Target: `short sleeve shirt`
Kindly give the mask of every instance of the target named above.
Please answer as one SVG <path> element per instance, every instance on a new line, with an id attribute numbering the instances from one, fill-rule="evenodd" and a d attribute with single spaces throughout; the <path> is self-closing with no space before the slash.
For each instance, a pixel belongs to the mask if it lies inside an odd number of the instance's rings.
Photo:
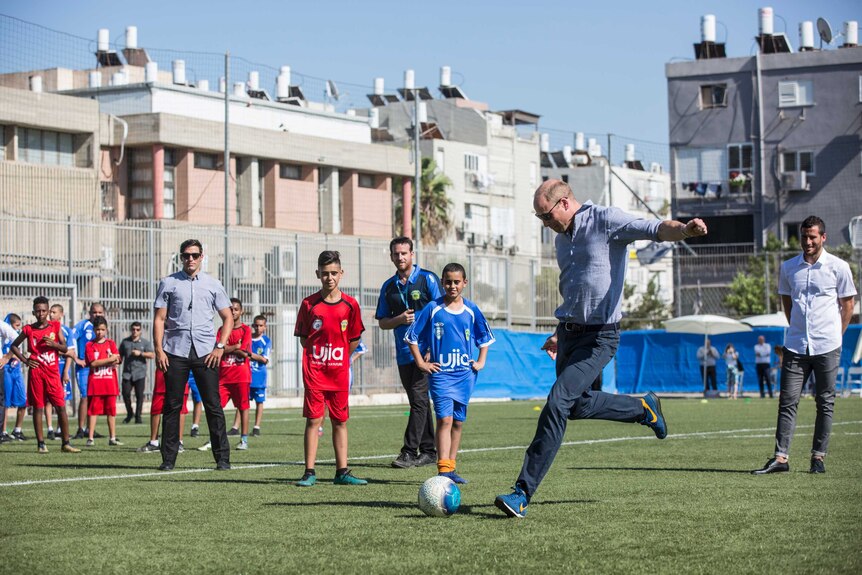
<path id="1" fill-rule="evenodd" d="M 133 356 L 132 353 L 135 350 L 142 352 L 154 352 L 152 343 L 142 337 L 136 341 L 130 337 L 123 339 L 119 347 L 119 352 L 123 360 L 123 379 L 135 381 L 145 379 L 147 371 L 146 368 L 146 359 L 141 356 Z"/>
<path id="2" fill-rule="evenodd" d="M 408 309 L 412 309 L 418 313 L 430 303 L 443 296 L 439 279 L 433 272 L 422 269 L 414 265 L 413 271 L 403 284 L 397 274 L 390 278 L 382 285 L 375 314 L 376 319 L 396 317 Z M 406 365 L 414 361 L 404 337 L 408 329 L 409 325 L 401 325 L 393 328 L 396 348 L 396 360 L 399 365 Z"/>
<path id="3" fill-rule="evenodd" d="M 72 337 L 75 343 L 75 347 L 77 351 L 78 359 L 85 360 L 86 345 L 95 338 L 95 334 L 93 326 L 89 319 L 83 319 L 76 324 L 73 329 Z M 80 374 L 86 375 L 88 367 L 78 367 L 77 371 Z"/>
<path id="4" fill-rule="evenodd" d="M 318 391 L 349 391 L 349 347 L 351 342 L 359 340 L 364 329 L 358 302 L 343 292 L 341 298 L 338 302 L 326 302 L 318 293 L 304 299 L 299 310 L 294 335 L 306 339 L 306 344 L 303 350 L 303 382 L 306 388 Z"/>
<path id="5" fill-rule="evenodd" d="M 262 362 L 254 361 L 253 358 L 250 362 L 252 377 L 252 382 L 251 387 L 256 388 L 265 388 L 267 381 L 267 364 Z M 272 345 L 270 338 L 264 334 L 257 338 L 252 338 L 251 343 L 252 352 L 257 355 L 264 357 L 269 360 L 271 355 Z"/>
<path id="6" fill-rule="evenodd" d="M 219 382 L 223 384 L 251 383 L 251 371 L 250 362 L 248 358 L 231 353 L 224 353 L 221 358 L 220 365 Z M 227 345 L 233 346 L 238 344 L 241 351 L 251 352 L 251 327 L 241 323 L 233 328 L 227 340 Z M 221 338 L 221 329 L 219 329 L 217 337 Z"/>
<path id="7" fill-rule="evenodd" d="M 34 371 L 39 371 L 42 376 L 59 379 L 59 353 L 54 349 L 46 345 L 42 340 L 46 336 L 55 341 L 59 341 L 61 330 L 61 326 L 59 322 L 53 321 L 49 321 L 46 326 L 39 328 L 32 324 L 23 326 L 22 333 L 26 336 L 28 349 L 32 357 L 34 355 L 39 364 L 36 368 L 30 368 L 30 374 L 32 375 Z"/>
<path id="8" fill-rule="evenodd" d="M 116 365 L 91 367 L 88 375 L 87 396 L 116 396 L 119 392 Z M 113 340 L 107 339 L 99 344 L 95 341 L 88 343 L 85 351 L 86 361 L 88 366 L 94 361 L 118 355 L 118 348 Z"/>

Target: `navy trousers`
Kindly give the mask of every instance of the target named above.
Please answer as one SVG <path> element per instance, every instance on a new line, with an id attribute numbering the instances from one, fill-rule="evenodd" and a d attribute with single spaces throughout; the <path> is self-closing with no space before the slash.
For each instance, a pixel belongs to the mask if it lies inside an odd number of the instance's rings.
<path id="1" fill-rule="evenodd" d="M 535 435 L 526 452 L 523 465 L 517 483 L 526 493 L 528 497 L 532 497 L 550 467 L 563 440 L 568 419 L 598 419 L 625 422 L 640 422 L 644 416 L 644 408 L 641 399 L 591 390 L 591 386 L 615 353 L 619 344 L 619 329 L 611 329 L 595 332 L 567 331 L 562 324 L 558 330 L 558 349 L 556 363 L 557 378 L 549 393 L 546 403 L 539 417 Z"/>

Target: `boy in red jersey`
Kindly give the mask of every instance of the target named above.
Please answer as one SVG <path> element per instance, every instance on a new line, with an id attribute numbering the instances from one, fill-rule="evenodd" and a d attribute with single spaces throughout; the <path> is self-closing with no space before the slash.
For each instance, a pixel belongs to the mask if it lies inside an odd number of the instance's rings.
<path id="1" fill-rule="evenodd" d="M 242 323 L 241 316 L 243 312 L 241 299 L 236 298 L 230 298 L 232 315 L 234 322 L 233 327 L 220 362 L 219 385 L 222 408 L 231 400 L 235 408 L 239 411 L 241 420 L 241 442 L 235 447 L 239 450 L 248 450 L 249 398 L 249 392 L 251 381 L 251 369 L 250 362 L 252 331 L 250 327 Z M 217 339 L 221 339 L 221 327 L 217 334 Z"/>
<path id="2" fill-rule="evenodd" d="M 149 441 L 141 447 L 136 450 L 139 453 L 144 453 L 157 452 L 160 450 L 158 438 L 159 427 L 164 407 L 165 393 L 166 388 L 165 385 L 164 373 L 160 370 L 156 370 L 151 406 L 150 423 L 151 433 Z M 185 451 L 182 439 L 184 431 L 185 416 L 188 412 L 188 408 L 187 404 L 189 392 L 188 383 L 185 389 L 183 403 L 181 410 L 181 415 L 179 421 L 179 435 L 180 439 L 178 452 L 181 453 Z"/>
<path id="3" fill-rule="evenodd" d="M 366 485 L 367 481 L 354 477 L 347 466 L 348 436 L 347 432 L 349 385 L 349 358 L 359 344 L 364 327 L 359 306 L 356 300 L 340 291 L 338 286 L 343 274 L 339 251 L 324 251 L 319 255 L 317 274 L 323 288 L 317 293 L 304 299 L 298 312 L 294 336 L 299 337 L 303 350 L 304 416 L 307 420 L 304 437 L 305 473 L 297 485 L 304 487 L 312 486 L 316 483 L 315 464 L 319 438 L 318 430 L 323 421 L 325 409 L 329 410 L 336 461 L 336 475 L 334 481 L 335 485 Z"/>
<path id="4" fill-rule="evenodd" d="M 120 363 L 120 356 L 115 342 L 107 337 L 108 331 L 107 320 L 103 317 L 97 317 L 92 321 L 95 334 L 94 340 L 87 343 L 85 351 L 85 358 L 89 371 L 87 387 L 88 393 L 88 427 L 89 437 L 86 443 L 87 448 L 93 446 L 96 421 L 99 415 L 106 415 L 109 434 L 109 446 L 119 446 L 124 445 L 117 439 L 115 431 L 116 409 L 116 402 L 119 390 L 116 366 Z"/>
<path id="5" fill-rule="evenodd" d="M 34 428 L 37 440 L 39 453 L 48 453 L 44 440 L 42 422 L 43 412 L 47 400 L 57 409 L 62 436 L 62 452 L 77 453 L 81 450 L 72 447 L 69 441 L 68 417 L 64 408 L 65 398 L 59 374 L 59 354 L 66 353 L 67 349 L 60 323 L 48 321 L 49 307 L 48 299 L 41 295 L 33 300 L 33 314 L 36 320 L 33 324 L 25 326 L 13 343 L 10 349 L 18 359 L 29 366 L 27 397 L 27 404 L 33 407 Z M 28 347 L 28 355 L 26 358 L 18 347 L 26 339 Z"/>

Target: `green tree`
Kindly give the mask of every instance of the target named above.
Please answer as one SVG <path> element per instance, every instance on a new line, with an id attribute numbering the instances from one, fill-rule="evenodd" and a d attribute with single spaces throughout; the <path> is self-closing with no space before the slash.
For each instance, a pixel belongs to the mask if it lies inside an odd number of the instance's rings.
<path id="1" fill-rule="evenodd" d="M 638 299 L 635 294 L 635 286 L 627 283 L 624 286 L 624 295 L 626 314 L 622 321 L 623 328 L 627 330 L 644 329 L 658 329 L 661 325 L 661 321 L 667 319 L 671 316 L 669 305 L 662 300 L 659 294 L 658 275 L 653 274 L 644 293 Z"/>
<path id="2" fill-rule="evenodd" d="M 738 315 L 744 316 L 771 313 L 779 310 L 779 301 L 777 293 L 778 285 L 778 271 L 783 260 L 781 256 L 782 244 L 775 235 L 770 233 L 767 237 L 767 241 L 763 253 L 749 257 L 745 270 L 737 272 L 729 287 L 729 292 L 724 299 L 724 305 Z M 767 277 L 770 284 L 767 288 Z"/>
<path id="3" fill-rule="evenodd" d="M 440 243 L 448 234 L 454 223 L 450 213 L 452 202 L 448 197 L 447 190 L 452 186 L 452 182 L 445 174 L 438 170 L 436 163 L 432 157 L 422 157 L 420 212 L 422 245 L 434 246 Z M 396 185 L 393 190 L 400 190 L 395 193 L 395 229 L 397 234 L 413 235 L 411 230 L 405 232 L 402 228 L 403 203 L 400 192 L 401 185 Z"/>

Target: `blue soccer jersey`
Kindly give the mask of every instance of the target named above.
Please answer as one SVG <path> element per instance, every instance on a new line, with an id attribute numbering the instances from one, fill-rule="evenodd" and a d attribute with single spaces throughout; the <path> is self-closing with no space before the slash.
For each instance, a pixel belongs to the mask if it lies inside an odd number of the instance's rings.
<path id="1" fill-rule="evenodd" d="M 61 329 L 66 342 L 67 349 L 70 350 L 76 349 L 75 341 L 71 334 L 73 334 L 72 329 L 64 325 L 61 325 Z M 62 377 L 67 359 L 66 354 L 59 355 L 59 370 L 61 377 Z"/>
<path id="2" fill-rule="evenodd" d="M 72 338 L 75 344 L 77 352 L 78 359 L 85 360 L 86 347 L 87 343 L 94 340 L 95 335 L 93 326 L 89 319 L 83 319 L 74 326 L 72 333 Z M 88 373 L 89 368 L 85 367 L 79 367 L 78 372 Z"/>
<path id="3" fill-rule="evenodd" d="M 250 388 L 265 388 L 267 383 L 267 364 L 251 360 L 250 363 L 252 378 Z M 271 355 L 272 345 L 270 338 L 264 334 L 257 338 L 252 338 L 251 343 L 251 351 L 256 354 L 265 357 L 268 361 Z"/>
<path id="4" fill-rule="evenodd" d="M 450 309 L 444 302 L 444 298 L 439 298 L 422 310 L 408 330 L 404 340 L 410 344 L 415 344 L 421 349 L 430 349 L 432 363 L 438 363 L 442 371 L 429 375 L 429 386 L 436 395 L 450 398 L 462 404 L 468 404 L 476 379 L 476 373 L 472 368 L 471 362 L 478 357 L 478 348 L 489 346 L 495 341 L 491 329 L 479 308 L 471 301 L 463 298 L 463 306 L 459 309 Z"/>

